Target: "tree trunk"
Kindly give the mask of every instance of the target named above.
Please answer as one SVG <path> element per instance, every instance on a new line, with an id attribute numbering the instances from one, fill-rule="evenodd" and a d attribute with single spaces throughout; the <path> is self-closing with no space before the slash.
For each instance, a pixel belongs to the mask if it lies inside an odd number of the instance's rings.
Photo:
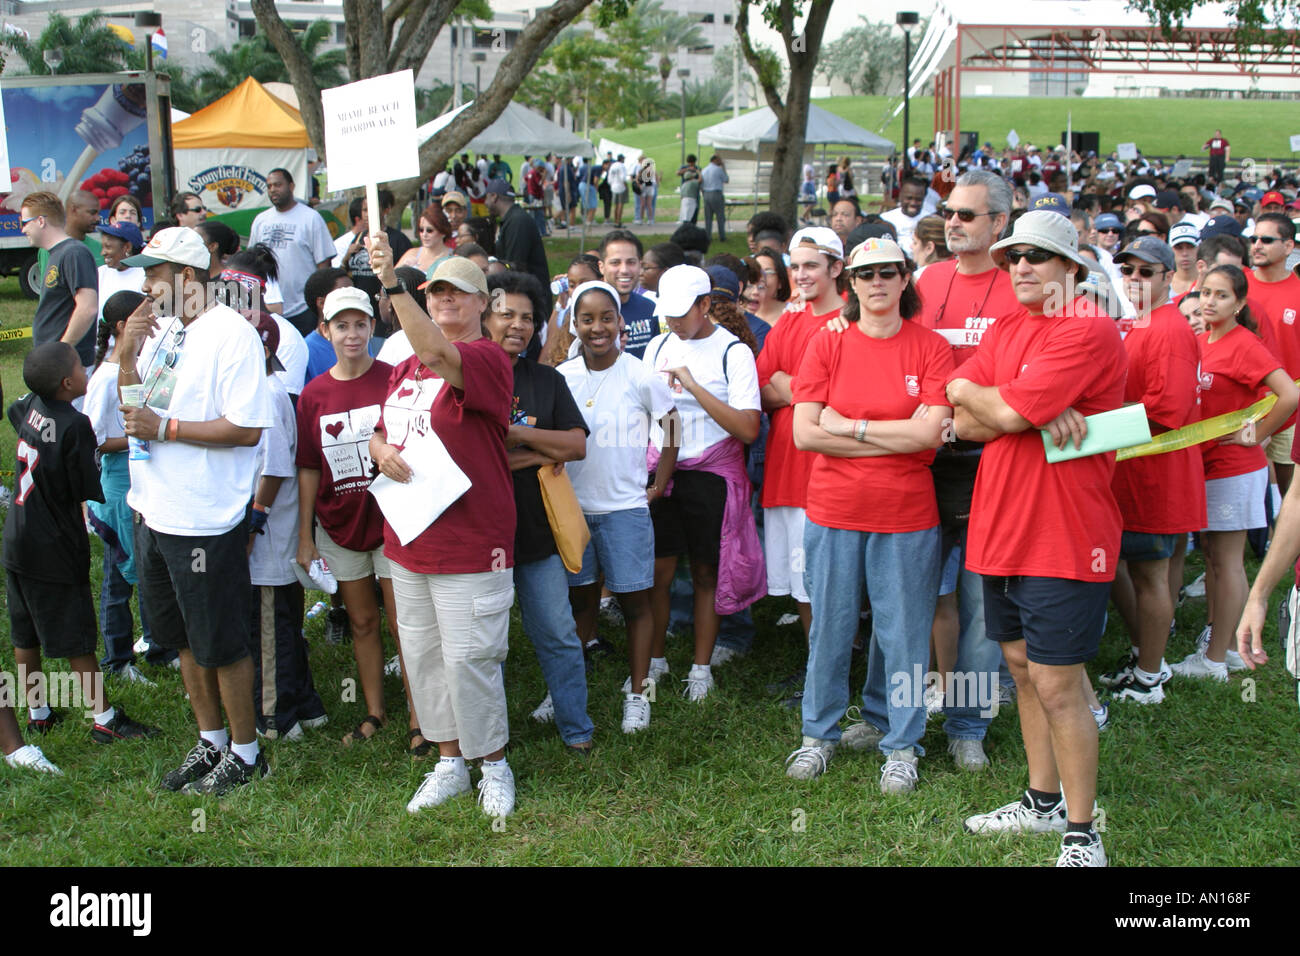
<path id="1" fill-rule="evenodd" d="M 360 79 L 383 75 L 387 72 L 388 57 L 384 39 L 384 24 L 381 0 L 358 0 L 357 9 L 359 18 L 358 29 L 361 74 Z"/>
<path id="2" fill-rule="evenodd" d="M 323 111 L 319 87 L 312 71 L 312 65 L 292 34 L 277 12 L 273 0 L 251 0 L 251 6 L 259 27 L 281 56 L 299 100 L 299 109 L 310 139 L 322 161 L 325 157 Z"/>

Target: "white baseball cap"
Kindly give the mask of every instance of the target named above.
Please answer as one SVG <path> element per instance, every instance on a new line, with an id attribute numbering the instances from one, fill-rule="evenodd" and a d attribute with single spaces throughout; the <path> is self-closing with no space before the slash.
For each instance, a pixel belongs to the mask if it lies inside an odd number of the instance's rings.
<path id="1" fill-rule="evenodd" d="M 360 311 L 373 318 L 374 314 L 373 308 L 369 294 L 359 288 L 350 286 L 335 289 L 326 296 L 322 308 L 323 320 L 327 322 L 343 311 L 354 310 Z"/>
<path id="2" fill-rule="evenodd" d="M 190 227 L 169 227 L 160 230 L 154 234 L 141 253 L 123 260 L 123 265 L 148 268 L 165 262 L 207 270 L 211 263 L 211 255 L 199 233 Z"/>
<path id="3" fill-rule="evenodd" d="M 812 246 L 822 253 L 832 256 L 837 259 L 843 260 L 844 256 L 843 242 L 833 230 L 827 227 L 818 227 L 814 226 L 801 229 L 795 233 L 791 240 L 789 248 L 790 253 L 800 246 Z"/>
<path id="4" fill-rule="evenodd" d="M 1148 184 L 1141 184 L 1136 186 L 1129 192 L 1128 197 L 1131 200 L 1136 200 L 1152 198 L 1156 197 L 1157 193 L 1153 185 Z"/>
<path id="5" fill-rule="evenodd" d="M 668 269 L 660 276 L 655 316 L 678 317 L 685 315 L 701 296 L 711 295 L 712 283 L 707 273 L 699 267 L 687 264 L 683 264 Z"/>

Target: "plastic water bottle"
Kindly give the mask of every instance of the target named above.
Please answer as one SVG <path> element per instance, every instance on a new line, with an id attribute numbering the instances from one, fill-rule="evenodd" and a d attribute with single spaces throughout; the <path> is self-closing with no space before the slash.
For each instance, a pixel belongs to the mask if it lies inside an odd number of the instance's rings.
<path id="1" fill-rule="evenodd" d="M 322 601 L 318 601 L 310 608 L 306 614 L 306 619 L 313 619 L 322 615 L 327 611 L 328 605 Z"/>
<path id="2" fill-rule="evenodd" d="M 151 460 L 150 444 L 149 441 L 132 437 L 128 437 L 128 460 L 135 461 L 146 461 Z"/>

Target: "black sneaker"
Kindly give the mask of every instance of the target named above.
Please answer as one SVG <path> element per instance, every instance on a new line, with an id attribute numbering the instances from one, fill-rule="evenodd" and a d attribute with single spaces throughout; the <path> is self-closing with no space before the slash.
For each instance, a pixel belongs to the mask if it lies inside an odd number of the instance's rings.
<path id="1" fill-rule="evenodd" d="M 188 783 L 182 789 L 182 793 L 223 796 L 259 777 L 266 778 L 270 772 L 264 754 L 260 751 L 253 765 L 246 764 L 232 749 L 228 748 L 221 755 L 220 761 L 214 769 L 201 779 Z"/>
<path id="2" fill-rule="evenodd" d="M 346 608 L 332 608 L 328 611 L 325 626 L 325 640 L 328 645 L 339 645 L 345 642 L 350 635 L 350 623 Z"/>
<path id="3" fill-rule="evenodd" d="M 159 729 L 138 723 L 130 719 L 122 707 L 117 707 L 113 718 L 106 724 L 94 723 L 91 733 L 92 739 L 99 743 L 112 743 L 119 740 L 138 738 L 148 738 L 156 736 L 162 733 Z"/>
<path id="4" fill-rule="evenodd" d="M 199 743 L 189 752 L 180 767 L 167 773 L 161 781 L 162 788 L 169 791 L 178 792 L 188 785 L 200 780 L 213 771 L 220 762 L 222 751 L 205 739 L 200 739 Z"/>
<path id="5" fill-rule="evenodd" d="M 42 719 L 35 719 L 30 717 L 30 711 L 26 726 L 26 730 L 29 735 L 34 733 L 43 735 L 48 733 L 56 725 L 64 719 L 62 713 L 57 710 L 51 709 L 49 716 Z"/>
<path id="6" fill-rule="evenodd" d="M 1136 665 L 1138 657 L 1130 651 L 1130 655 L 1125 662 L 1114 670 L 1100 675 L 1097 681 L 1102 687 L 1115 688 L 1127 682 L 1133 675 L 1133 669 Z"/>
<path id="7" fill-rule="evenodd" d="M 589 659 L 601 657 L 609 657 L 614 655 L 618 652 L 613 645 L 601 637 L 597 637 L 583 647 L 584 656 Z"/>

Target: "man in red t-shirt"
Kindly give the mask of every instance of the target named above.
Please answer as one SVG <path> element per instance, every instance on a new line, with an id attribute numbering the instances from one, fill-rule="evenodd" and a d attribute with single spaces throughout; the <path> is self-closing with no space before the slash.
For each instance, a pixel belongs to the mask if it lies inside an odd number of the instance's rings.
<path id="1" fill-rule="evenodd" d="M 1076 227 L 1060 214 L 1046 210 L 1028 212 L 1016 222 L 1014 235 L 990 247 L 996 261 L 1007 262 L 1015 295 L 1027 311 L 999 320 L 973 357 L 955 372 L 947 387 L 959 436 L 987 442 L 976 481 L 967 544 L 967 568 L 984 576 L 986 626 L 989 638 L 999 641 L 1017 686 L 1022 735 L 1029 765 L 1029 788 L 1021 800 L 964 821 L 969 832 L 1065 832 L 1058 866 L 1103 866 L 1107 860 L 1094 826 L 1098 730 L 1084 694 L 1085 665 L 1097 652 L 1121 538 L 1121 516 L 1110 488 L 1115 457 L 1102 453 L 1048 465 L 1038 429 L 1045 429 L 1060 449 L 1086 435 L 1085 416 L 1117 408 L 1123 401 L 1127 361 L 1115 322 L 1075 296 L 1073 287 L 1087 274 L 1088 264 L 1078 253 Z"/>
<path id="2" fill-rule="evenodd" d="M 1287 216 L 1279 213 L 1265 213 L 1257 218 L 1251 245 L 1251 269 L 1246 271 L 1252 315 L 1257 312 L 1256 303 L 1262 306 L 1263 315 L 1258 317 L 1261 338 L 1278 359 L 1293 380 L 1300 378 L 1300 326 L 1296 323 L 1300 310 L 1300 279 L 1287 268 L 1288 258 L 1295 246 L 1295 226 Z M 1294 466 L 1291 460 L 1291 447 L 1294 439 L 1296 416 L 1292 415 L 1270 439 L 1266 452 L 1269 461 L 1273 463 L 1280 494 L 1285 495 L 1292 480 Z"/>
<path id="3" fill-rule="evenodd" d="M 799 230 L 790 242 L 790 280 L 803 297 L 803 309 L 785 313 L 768 335 L 756 362 L 763 407 L 770 417 L 761 500 L 764 511 L 764 543 L 769 594 L 794 596 L 806 638 L 811 627 L 811 607 L 803 579 L 804 564 L 803 537 L 808 486 L 815 455 L 795 448 L 793 437 L 793 388 L 798 369 L 810 339 L 840 312 L 843 302 L 835 283 L 843 269 L 844 251 L 841 239 L 828 227 L 811 227 Z"/>
<path id="4" fill-rule="evenodd" d="M 1123 520 L 1120 567 L 1111 594 L 1131 636 L 1132 654 L 1124 666 L 1100 678 L 1101 684 L 1112 688 L 1115 699 L 1157 704 L 1164 699 L 1163 685 L 1173 675 L 1163 657 L 1175 609 L 1169 583 L 1169 563 L 1188 532 L 1201 530 L 1206 524 L 1205 482 L 1200 450 L 1193 447 L 1162 454 L 1129 459 L 1117 464 L 1112 486 Z M 1199 346 L 1187 321 L 1169 300 L 1176 262 L 1174 250 L 1156 236 L 1141 236 L 1114 257 L 1124 277 L 1124 292 L 1139 312 L 1124 342 L 1129 364 L 1124 402 L 1144 404 L 1153 435 L 1178 428 L 1199 418 L 1198 378 Z"/>
<path id="5" fill-rule="evenodd" d="M 1210 179 L 1217 183 L 1222 181 L 1230 151 L 1230 144 L 1222 135 L 1221 130 L 1216 129 L 1213 137 L 1206 141 L 1202 148 L 1203 151 L 1209 150 L 1209 164 L 1208 175 Z"/>
<path id="6" fill-rule="evenodd" d="M 973 356 L 983 336 L 1001 318 L 1024 311 L 1012 290 L 1010 276 L 995 265 L 989 251 L 1007 224 L 1013 201 L 1011 187 L 999 176 L 986 170 L 972 170 L 960 176 L 940 214 L 945 215 L 945 237 L 954 258 L 928 266 L 916 284 L 923 302 L 918 324 L 936 331 L 950 343 L 957 367 Z M 935 645 L 937 669 L 946 684 L 972 680 L 990 696 L 994 691 L 1002 656 L 998 644 L 986 639 L 982 580 L 964 568 L 966 529 L 982 444 L 952 439 L 938 450 L 932 468 L 941 521 L 943 578 L 936 612 Z M 956 764 L 964 770 L 979 771 L 989 764 L 981 746 L 994 711 L 990 701 L 948 699 L 945 703 L 945 729 Z"/>

